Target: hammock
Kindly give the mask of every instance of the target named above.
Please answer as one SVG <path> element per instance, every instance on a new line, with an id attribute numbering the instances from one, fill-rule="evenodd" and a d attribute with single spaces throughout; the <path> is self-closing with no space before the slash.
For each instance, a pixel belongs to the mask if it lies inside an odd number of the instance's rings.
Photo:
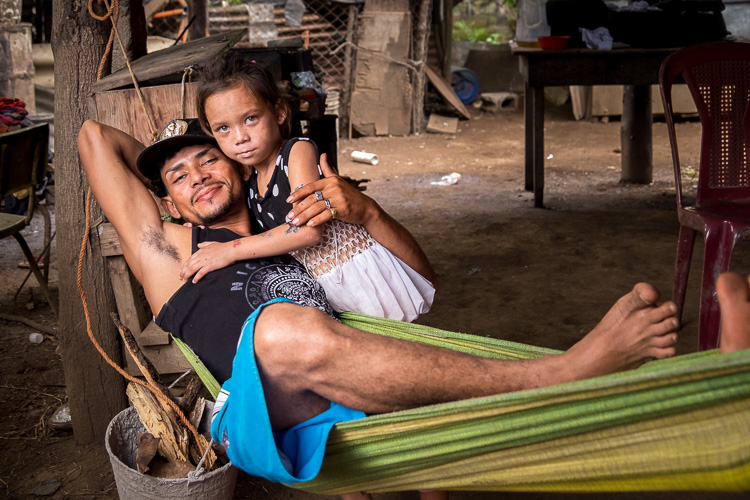
<path id="1" fill-rule="evenodd" d="M 324 494 L 341 494 L 359 491 L 382 492 L 421 489 L 516 491 L 600 492 L 680 490 L 750 491 L 750 349 L 730 354 L 708 351 L 652 362 L 636 370 L 556 386 L 430 406 L 336 424 L 329 437 L 322 469 L 314 480 L 293 485 L 297 489 Z M 429 327 L 344 312 L 340 317 L 345 324 L 369 332 L 439 346 L 475 355 L 504 359 L 527 359 L 560 352 L 500 340 L 439 330 Z M 175 339 L 215 398 L 220 386 L 187 346 Z"/>

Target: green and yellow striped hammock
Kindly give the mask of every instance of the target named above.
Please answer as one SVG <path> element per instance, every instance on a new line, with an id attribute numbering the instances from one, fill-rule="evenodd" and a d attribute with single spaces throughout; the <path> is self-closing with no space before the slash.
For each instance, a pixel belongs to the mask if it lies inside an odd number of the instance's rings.
<path id="1" fill-rule="evenodd" d="M 636 370 L 561 385 L 419 408 L 337 424 L 329 436 L 324 463 L 318 476 L 313 480 L 292 487 L 321 494 L 339 494 L 359 491 L 382 492 L 420 489 L 517 491 L 600 492 L 676 490 L 750 491 L 750 350 L 727 354 L 707 351 L 649 363 Z M 345 312 L 340 318 L 348 325 L 369 332 L 444 347 L 475 355 L 512 360 L 534 358 L 558 351 Z M 184 343 L 181 348 L 215 397 L 220 386 Z"/>

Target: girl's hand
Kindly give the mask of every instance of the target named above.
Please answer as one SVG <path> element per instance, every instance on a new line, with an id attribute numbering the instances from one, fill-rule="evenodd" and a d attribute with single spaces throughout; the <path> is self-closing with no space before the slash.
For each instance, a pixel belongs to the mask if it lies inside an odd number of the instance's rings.
<path id="1" fill-rule="evenodd" d="M 329 167 L 325 153 L 320 157 L 320 165 L 325 178 L 307 184 L 292 193 L 287 202 L 296 204 L 294 208 L 288 215 L 292 222 L 296 226 L 306 225 L 311 226 L 318 226 L 334 218 L 332 211 L 326 207 L 325 201 L 317 200 L 315 194 L 316 190 L 322 192 L 323 198 L 329 200 L 331 208 L 335 210 L 335 218 L 356 224 L 366 224 L 368 218 L 374 209 L 376 209 L 374 201 L 352 185 L 341 178 Z"/>
<path id="2" fill-rule="evenodd" d="M 235 263 L 237 261 L 232 256 L 231 248 L 235 242 L 220 243 L 207 241 L 198 244 L 199 250 L 191 255 L 191 256 L 183 265 L 180 270 L 180 280 L 185 281 L 191 276 L 195 275 L 192 279 L 192 283 L 196 283 L 203 277 L 210 272 L 226 267 Z"/>

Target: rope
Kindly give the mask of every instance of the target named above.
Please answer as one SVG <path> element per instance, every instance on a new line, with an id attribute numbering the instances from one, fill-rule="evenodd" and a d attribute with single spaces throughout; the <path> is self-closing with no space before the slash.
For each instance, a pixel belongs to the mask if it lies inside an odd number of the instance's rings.
<path id="1" fill-rule="evenodd" d="M 100 16 L 95 13 L 93 4 L 94 0 L 89 0 L 88 7 L 88 11 L 93 18 L 100 21 L 106 21 L 106 19 L 111 19 L 114 11 L 115 17 L 113 21 L 112 20 L 114 26 L 119 19 L 119 0 L 115 0 L 111 5 L 107 6 L 105 1 L 107 8 L 106 13 Z M 114 40 L 114 28 L 110 33 L 105 52 L 100 61 L 97 73 L 97 82 L 101 79 L 107 61 L 111 55 L 111 52 Z M 98 0 L 100 4 L 102 0 Z"/>
<path id="2" fill-rule="evenodd" d="M 138 379 L 137 379 L 126 372 L 106 354 L 96 339 L 93 334 L 86 296 L 82 284 L 82 275 L 83 263 L 85 256 L 91 227 L 90 222 L 90 211 L 91 189 L 90 187 L 87 193 L 85 207 L 85 228 L 78 260 L 77 273 L 77 285 L 83 307 L 86 324 L 87 335 L 96 349 L 105 361 L 121 375 L 128 380 L 143 387 L 152 392 L 157 399 L 162 403 L 170 407 L 176 414 L 193 436 L 201 454 L 206 452 L 200 448 L 200 436 L 195 428 L 177 405 L 157 388 Z"/>
<path id="3" fill-rule="evenodd" d="M 188 473 L 188 478 L 193 479 L 197 479 L 201 475 L 205 473 L 205 469 L 204 469 L 203 465 L 207 458 L 212 446 L 215 442 L 212 437 L 206 449 L 197 465 L 195 470 Z"/>
<path id="4" fill-rule="evenodd" d="M 189 66 L 184 70 L 181 82 L 181 110 L 182 112 L 181 116 L 184 117 L 186 116 L 186 79 L 192 76 L 193 72 L 193 66 Z"/>
<path id="5" fill-rule="evenodd" d="M 111 56 L 114 36 L 116 36 L 133 82 L 136 93 L 143 108 L 150 131 L 150 142 L 154 141 L 158 133 L 134 73 L 128 56 L 116 25 L 119 15 L 119 0 L 114 0 L 110 6 L 107 0 L 97 0 L 103 2 L 107 8 L 106 14 L 99 16 L 93 12 L 93 4 L 94 0 L 89 0 L 88 8 L 91 15 L 96 19 L 102 21 L 109 19 L 112 24 L 112 28 L 105 52 L 100 62 L 99 68 L 97 72 L 97 82 L 101 79 L 105 63 Z M 113 19 L 112 15 L 113 11 L 115 15 Z"/>
<path id="6" fill-rule="evenodd" d="M 131 382 L 139 385 L 152 392 L 157 399 L 164 405 L 170 407 L 193 436 L 196 445 L 204 458 L 210 447 L 201 450 L 200 435 L 179 407 L 160 390 L 152 385 L 135 378 L 126 372 L 106 354 L 95 338 L 93 334 L 86 296 L 82 284 L 82 269 L 91 228 L 90 216 L 91 188 L 89 187 L 87 192 L 85 206 L 85 226 L 77 268 L 77 285 L 83 307 L 86 323 L 87 334 L 90 340 L 103 359 L 122 376 Z M 158 134 L 132 68 L 126 51 L 116 26 L 119 15 L 119 0 L 114 0 L 111 5 L 105 0 L 98 0 L 99 3 L 104 3 L 107 8 L 106 13 L 100 16 L 94 12 L 93 0 L 89 0 L 88 7 L 89 12 L 93 18 L 102 21 L 109 19 L 112 23 L 112 30 L 97 72 L 97 82 L 101 79 L 105 63 L 110 58 L 114 35 L 116 36 L 123 54 L 137 94 L 143 108 L 151 133 L 151 142 L 153 142 Z"/>

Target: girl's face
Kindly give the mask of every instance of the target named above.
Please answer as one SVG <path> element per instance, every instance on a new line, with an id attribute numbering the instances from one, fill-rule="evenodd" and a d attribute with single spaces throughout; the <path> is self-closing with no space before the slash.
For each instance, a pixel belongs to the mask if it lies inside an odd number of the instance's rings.
<path id="1" fill-rule="evenodd" d="M 240 84 L 225 91 L 216 93 L 205 101 L 205 112 L 213 135 L 224 153 L 230 158 L 245 166 L 252 166 L 259 170 L 274 167 L 282 141 L 280 126 L 286 118 L 286 111 L 274 109 L 264 100 L 260 99 L 250 90 Z"/>

